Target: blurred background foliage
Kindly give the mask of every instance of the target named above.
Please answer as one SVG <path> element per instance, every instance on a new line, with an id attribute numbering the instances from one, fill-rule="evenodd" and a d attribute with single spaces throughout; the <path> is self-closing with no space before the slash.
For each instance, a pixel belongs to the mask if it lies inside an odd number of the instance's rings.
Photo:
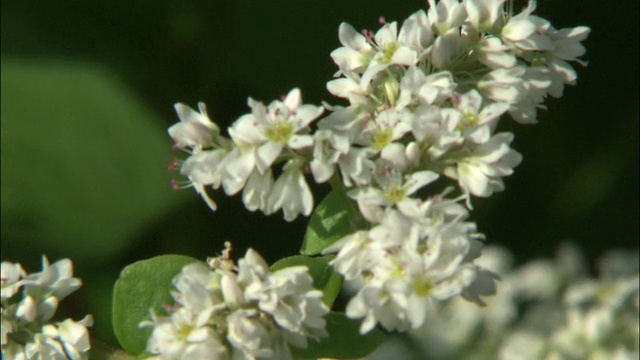
<path id="1" fill-rule="evenodd" d="M 65 301 L 67 313 L 77 317 L 92 312 L 96 318 L 94 336 L 113 342 L 109 314 L 113 284 L 124 265 L 159 254 L 174 253 L 202 258 L 219 253 L 225 240 L 233 240 L 238 257 L 251 245 L 271 262 L 298 252 L 307 219 L 286 223 L 280 213 L 270 217 L 245 211 L 239 198 L 214 193 L 220 210 L 213 214 L 191 189 L 172 193 L 167 168 L 172 152 L 166 128 L 178 120 L 171 104 L 206 102 L 212 119 L 223 128 L 247 111 L 247 95 L 268 102 L 299 86 L 307 103 L 336 102 L 324 88 L 336 69 L 328 54 L 339 45 L 337 30 L 343 20 L 359 28 L 376 29 L 378 16 L 400 21 L 425 5 L 426 1 L 393 0 L 257 1 L 222 0 L 198 1 L 3 1 L 0 14 L 2 62 L 1 133 L 2 153 L 1 200 L 2 260 L 21 261 L 29 271 L 39 271 L 40 254 L 47 254 L 52 261 L 71 256 L 85 287 Z M 549 111 L 540 111 L 538 126 L 524 126 L 505 120 L 501 129 L 517 132 L 514 147 L 524 155 L 524 161 L 506 182 L 507 190 L 486 200 L 475 200 L 473 217 L 491 244 L 506 245 L 522 261 L 551 254 L 562 239 L 576 242 L 592 260 L 605 249 L 616 247 L 636 251 L 638 235 L 638 0 L 626 0 L 605 4 L 599 1 L 539 1 L 537 13 L 559 28 L 588 24 L 593 30 L 586 43 L 588 68 L 578 67 L 579 85 L 566 88 L 564 98 L 548 100 Z M 320 188 L 316 201 L 327 191 Z"/>

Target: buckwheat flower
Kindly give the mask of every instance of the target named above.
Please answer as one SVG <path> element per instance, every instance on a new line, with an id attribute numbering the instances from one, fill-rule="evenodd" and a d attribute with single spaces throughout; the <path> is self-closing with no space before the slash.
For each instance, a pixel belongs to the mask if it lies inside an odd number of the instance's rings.
<path id="1" fill-rule="evenodd" d="M 260 172 L 266 171 L 274 162 L 285 148 L 296 150 L 313 145 L 313 138 L 307 134 L 309 124 L 323 112 L 323 107 L 302 104 L 301 92 L 298 88 L 292 89 L 283 101 L 273 101 L 267 108 L 261 103 L 249 98 L 249 105 L 252 109 L 252 113 L 243 116 L 236 121 L 228 131 L 237 145 L 249 145 L 257 147 L 256 156 L 256 166 Z"/>
<path id="2" fill-rule="evenodd" d="M 516 104 L 510 104 L 508 112 L 514 120 L 522 124 L 530 124 L 537 123 L 537 109 L 547 109 L 542 104 L 546 98 L 547 92 L 552 84 L 553 76 L 547 68 L 540 66 L 532 66 L 527 68 L 522 77 L 523 83 L 526 89 L 526 96 Z"/>
<path id="3" fill-rule="evenodd" d="M 322 292 L 313 288 L 313 281 L 306 267 L 301 266 L 282 269 L 272 273 L 263 258 L 251 248 L 237 265 L 230 258 L 230 245 L 226 244 L 227 248 L 220 257 L 207 259 L 210 269 L 199 263 L 187 265 L 173 281 L 176 291 L 172 293 L 176 304 L 166 307 L 168 316 L 159 316 L 151 310 L 151 321 L 141 322 L 140 327 L 154 328 L 147 344 L 147 351 L 164 359 L 251 359 L 264 358 L 291 359 L 289 346 L 306 347 L 308 337 L 316 339 L 327 335 L 324 317 L 329 311 L 322 302 Z"/>
<path id="4" fill-rule="evenodd" d="M 504 20 L 503 5 L 506 0 L 465 0 L 464 3 L 468 16 L 467 21 L 479 32 L 498 33 L 502 27 Z"/>
<path id="5" fill-rule="evenodd" d="M 499 102 L 492 102 L 482 107 L 483 101 L 482 96 L 474 89 L 462 95 L 454 95 L 452 98 L 454 105 L 462 114 L 463 122 L 458 125 L 463 130 L 471 126 L 488 125 L 491 130 L 495 129 L 500 116 L 506 112 L 509 108 L 508 104 Z"/>
<path id="6" fill-rule="evenodd" d="M 458 28 L 454 28 L 449 30 L 444 34 L 435 39 L 430 55 L 431 64 L 438 70 L 455 70 L 459 65 L 463 65 L 469 62 L 468 55 L 467 55 L 469 44 L 467 44 L 469 38 L 461 35 Z"/>
<path id="7" fill-rule="evenodd" d="M 243 359 L 270 358 L 274 358 L 274 349 L 276 348 L 274 342 L 279 341 L 284 342 L 283 338 L 277 339 L 275 335 L 276 331 L 265 320 L 260 318 L 260 314 L 254 310 L 237 310 L 227 317 L 228 327 L 228 332 L 227 339 L 233 348 L 234 352 L 240 352 Z M 290 353 L 288 357 L 277 357 L 284 359 L 291 358 Z M 279 347 L 287 347 L 285 343 Z M 235 358 L 237 356 L 231 355 Z"/>
<path id="8" fill-rule="evenodd" d="M 445 170 L 446 175 L 458 180 L 459 185 L 463 190 L 476 196 L 485 197 L 504 189 L 504 183 L 502 177 L 513 174 L 513 168 L 521 162 L 522 156 L 517 152 L 509 147 L 509 145 L 513 139 L 513 134 L 509 133 L 502 133 L 494 135 L 489 139 L 488 129 L 484 131 L 479 129 L 477 139 L 480 141 L 489 140 L 480 144 L 472 150 L 469 155 L 458 161 L 455 169 L 450 167 Z"/>
<path id="9" fill-rule="evenodd" d="M 398 37 L 398 42 L 406 45 L 417 52 L 419 60 L 423 59 L 429 51 L 429 47 L 433 41 L 434 35 L 426 13 L 422 10 L 421 10 L 414 13 L 407 18 L 403 24 Z"/>
<path id="10" fill-rule="evenodd" d="M 525 66 L 517 66 L 507 69 L 499 68 L 492 71 L 481 78 L 476 85 L 477 89 L 485 96 L 494 101 L 499 102 L 504 102 L 510 104 L 514 104 L 519 102 L 527 96 L 527 89 L 522 77 L 526 71 Z"/>
<path id="11" fill-rule="evenodd" d="M 431 171 L 419 171 L 406 176 L 403 179 L 402 174 L 392 169 L 377 177 L 377 186 L 372 186 L 356 189 L 349 192 L 349 196 L 357 201 L 358 205 L 363 216 L 371 222 L 378 223 L 384 207 L 388 207 L 405 200 L 421 188 L 431 183 L 437 179 L 438 175 Z"/>
<path id="12" fill-rule="evenodd" d="M 526 8 L 520 13 L 514 16 L 511 16 L 501 29 L 500 36 L 504 39 L 513 42 L 517 42 L 526 39 L 535 33 L 537 29 L 536 23 L 530 18 L 531 13 L 535 10 L 535 1 L 529 1 Z"/>
<path id="13" fill-rule="evenodd" d="M 441 104 L 451 96 L 457 85 L 455 82 L 451 73 L 447 71 L 437 72 L 427 75 L 417 67 L 410 67 L 403 76 L 400 85 L 400 94 L 396 105 L 396 109 L 402 109 L 406 107 L 413 109 L 423 104 L 436 105 Z"/>
<path id="14" fill-rule="evenodd" d="M 339 68 L 360 73 L 364 71 L 375 54 L 375 50 L 370 44 L 367 38 L 358 32 L 350 25 L 344 22 L 339 25 L 339 37 L 340 41 L 343 46 L 331 52 L 330 55 Z"/>
<path id="15" fill-rule="evenodd" d="M 172 313 L 170 317 L 156 317 L 152 312 L 152 321 L 140 325 L 144 327 L 153 327 L 153 331 L 147 345 L 147 350 L 153 354 L 158 354 L 160 359 L 228 359 L 227 350 L 212 327 L 208 326 L 210 311 L 196 314 L 185 308 L 181 308 Z"/>
<path id="16" fill-rule="evenodd" d="M 396 65 L 411 66 L 416 65 L 420 57 L 426 49 L 422 46 L 428 46 L 431 41 L 431 31 L 427 24 L 425 12 L 418 12 L 411 15 L 403 24 L 398 35 L 397 22 L 386 23 L 378 30 L 370 41 L 373 41 L 373 46 L 377 51 L 369 63 L 362 75 L 360 86 L 364 89 L 369 84 L 370 84 L 376 75 L 392 65 Z"/>
<path id="17" fill-rule="evenodd" d="M 47 258 L 43 255 L 42 262 L 43 271 L 36 273 L 30 274 L 25 278 L 24 287 L 25 294 L 34 296 L 37 299 L 44 299 L 49 296 L 55 296 L 57 299 L 61 300 L 69 294 L 81 287 L 82 283 L 80 279 L 73 277 L 73 265 L 70 259 L 61 259 L 50 266 Z"/>
<path id="18" fill-rule="evenodd" d="M 254 170 L 249 177 L 243 190 L 242 197 L 243 202 L 248 210 L 252 211 L 259 210 L 266 211 L 268 202 L 269 195 L 274 184 L 272 170 L 268 169 L 264 174 L 260 174 L 258 170 Z"/>
<path id="19" fill-rule="evenodd" d="M 428 16 L 429 23 L 437 34 L 442 35 L 446 33 L 450 29 L 459 27 L 465 20 L 467 16 L 464 4 L 456 0 L 441 0 L 436 4 L 435 0 L 428 0 L 429 5 Z"/>
<path id="20" fill-rule="evenodd" d="M 206 186 L 211 186 L 215 189 L 219 188 L 226 175 L 221 165 L 225 156 L 230 152 L 226 149 L 222 148 L 213 150 L 206 150 L 195 153 L 186 160 L 181 166 L 180 173 L 188 178 L 190 183 L 188 186 L 193 187 L 206 203 L 213 211 L 217 211 L 217 204 L 210 198 L 205 189 Z"/>
<path id="21" fill-rule="evenodd" d="M 387 256 L 389 260 L 379 263 L 373 270 L 374 276 L 352 299 L 347 306 L 347 316 L 354 318 L 364 318 L 360 330 L 361 334 L 368 333 L 378 321 L 386 330 L 393 330 L 404 331 L 411 327 L 415 328 L 420 326 L 425 320 L 431 299 L 443 300 L 458 294 L 473 280 L 474 274 L 473 268 L 465 267 L 458 267 L 464 255 L 464 249 L 458 248 L 458 244 L 450 243 L 454 246 L 441 253 L 438 245 L 433 244 L 434 248 L 428 253 L 422 256 L 411 249 L 407 249 L 403 247 Z M 463 240 L 460 244 L 466 244 Z"/>
<path id="22" fill-rule="evenodd" d="M 195 314 L 222 309 L 224 303 L 221 291 L 221 275 L 210 271 L 207 267 L 200 263 L 185 265 L 180 273 L 173 279 L 172 284 L 179 291 L 171 293 L 175 301 L 190 311 Z"/>
<path id="23" fill-rule="evenodd" d="M 338 252 L 337 256 L 330 263 L 336 271 L 343 275 L 346 280 L 353 280 L 361 277 L 366 270 L 373 267 L 377 263 L 379 259 L 383 258 L 386 251 L 385 247 L 380 243 L 371 238 L 368 231 L 358 231 L 350 235 L 344 237 L 323 250 L 322 254 L 328 254 Z"/>
<path id="24" fill-rule="evenodd" d="M 90 348 L 89 335 L 87 330 L 87 326 L 91 326 L 93 321 L 91 317 L 86 317 L 78 322 L 68 319 L 55 325 L 51 324 L 43 326 L 41 334 L 36 334 L 34 342 L 30 342 L 26 344 L 25 351 L 30 358 L 37 355 L 53 359 L 88 359 L 88 352 Z"/>
<path id="25" fill-rule="evenodd" d="M 33 322 L 38 314 L 38 307 L 34 299 L 30 296 L 26 296 L 18 305 L 16 312 L 16 317 L 22 318 L 28 322 Z M 45 321 L 50 319 L 49 316 Z"/>
<path id="26" fill-rule="evenodd" d="M 15 360 L 26 360 L 28 359 L 23 345 L 12 342 L 10 342 L 6 347 L 3 343 L 2 352 L 3 358 Z"/>
<path id="27" fill-rule="evenodd" d="M 169 128 L 168 132 L 175 142 L 175 144 L 178 148 L 197 147 L 201 148 L 213 145 L 214 136 L 219 133 L 219 129 L 217 125 L 210 120 L 208 116 L 205 103 L 200 102 L 198 105 L 199 112 L 197 112 L 187 105 L 180 103 L 176 103 L 174 107 L 180 119 L 180 123 L 175 124 Z"/>
<path id="28" fill-rule="evenodd" d="M 366 87 L 361 88 L 361 77 L 360 75 L 347 70 L 343 71 L 343 72 L 344 77 L 342 77 L 328 81 L 326 86 L 329 93 L 337 97 L 347 99 L 351 105 L 355 105 L 363 107 L 372 107 L 371 95 L 374 89 L 368 83 Z"/>
<path id="29" fill-rule="evenodd" d="M 382 151 L 388 146 L 399 139 L 412 129 L 410 126 L 412 115 L 408 110 L 397 110 L 392 108 L 384 110 L 376 115 L 374 119 L 368 121 L 361 137 L 360 142 L 377 152 Z"/>
<path id="30" fill-rule="evenodd" d="M 530 331 L 518 331 L 507 335 L 503 345 L 500 349 L 498 356 L 500 360 L 533 360 L 544 359 L 548 350 L 543 337 Z"/>
<path id="31" fill-rule="evenodd" d="M 236 147 L 226 155 L 222 162 L 219 164 L 220 169 L 224 169 L 225 175 L 222 179 L 222 185 L 224 190 L 227 195 L 233 195 L 239 192 L 245 186 L 248 179 L 254 171 L 257 171 L 256 166 L 257 159 L 256 152 L 257 148 L 253 146 L 240 145 Z"/>
<path id="32" fill-rule="evenodd" d="M 328 310 L 322 302 L 322 292 L 314 289 L 312 285 L 312 280 L 306 267 L 290 267 L 271 273 L 261 256 L 254 251 L 249 249 L 244 259 L 239 260 L 238 280 L 245 288 L 245 295 L 247 299 L 257 301 L 259 309 L 271 315 L 277 324 L 288 332 L 289 341 L 299 347 L 306 347 L 306 337 L 318 339 L 327 335 L 323 316 L 327 314 Z"/>
<path id="33" fill-rule="evenodd" d="M 574 69 L 568 62 L 575 61 L 586 67 L 586 62 L 579 60 L 580 56 L 584 55 L 586 51 L 581 42 L 585 40 L 590 32 L 590 28 L 583 26 L 556 30 L 552 27 L 546 32 L 548 35 L 553 45 L 552 49 L 546 51 L 534 52 L 527 52 L 523 54 L 524 59 L 531 61 L 532 65 L 546 65 L 551 71 L 553 81 L 549 89 L 549 94 L 554 97 L 561 97 L 564 89 L 564 84 L 575 85 L 577 79 L 577 75 Z"/>
<path id="34" fill-rule="evenodd" d="M 0 276 L 1 296 L 2 299 L 8 299 L 12 297 L 19 290 L 23 283 L 22 279 L 26 277 L 26 273 L 20 264 L 3 261 L 1 264 Z"/>
<path id="35" fill-rule="evenodd" d="M 350 144 L 349 139 L 345 136 L 338 134 L 329 130 L 319 130 L 314 133 L 314 142 L 313 159 L 310 163 L 310 168 L 314 178 L 317 183 L 322 183 L 328 181 L 333 175 L 340 157 L 345 155 L 349 152 Z"/>
<path id="36" fill-rule="evenodd" d="M 372 174 L 375 165 L 371 158 L 375 153 L 375 151 L 369 148 L 359 148 L 351 147 L 346 155 L 340 157 L 338 164 L 340 172 L 342 176 L 343 182 L 346 186 L 350 187 L 354 185 L 366 185 L 371 182 Z"/>
<path id="37" fill-rule="evenodd" d="M 87 327 L 92 326 L 93 320 L 90 315 L 77 322 L 69 319 L 60 322 L 50 323 L 61 300 L 82 285 L 80 279 L 73 277 L 73 265 L 69 259 L 63 259 L 50 265 L 48 259 L 43 256 L 42 261 L 43 271 L 27 275 L 20 265 L 7 262 L 2 263 L 3 296 L 2 301 L 2 330 L 1 337 L 3 358 L 18 359 L 87 359 L 90 346 Z M 20 291 L 21 299 L 17 294 Z"/>
<path id="38" fill-rule="evenodd" d="M 485 65 L 493 69 L 500 68 L 510 68 L 516 65 L 517 61 L 515 55 L 510 51 L 511 49 L 502 42 L 500 38 L 496 37 L 486 37 L 481 40 L 478 43 L 475 47 L 475 54 L 476 58 Z"/>
<path id="39" fill-rule="evenodd" d="M 313 209 L 313 196 L 300 167 L 291 161 L 285 167 L 283 172 L 273 185 L 266 204 L 265 211 L 267 215 L 272 214 L 281 209 L 284 211 L 284 217 L 286 221 L 293 221 L 300 213 L 305 216 L 309 216 Z"/>

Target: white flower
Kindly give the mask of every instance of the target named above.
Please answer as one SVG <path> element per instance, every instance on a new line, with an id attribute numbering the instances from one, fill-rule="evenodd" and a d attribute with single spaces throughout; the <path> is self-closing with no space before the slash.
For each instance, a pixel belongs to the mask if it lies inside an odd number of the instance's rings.
<path id="1" fill-rule="evenodd" d="M 586 63 L 577 58 L 584 55 L 586 51 L 581 42 L 585 40 L 590 32 L 590 28 L 582 26 L 573 28 L 568 28 L 557 30 L 550 28 L 547 33 L 553 45 L 551 50 L 540 52 L 528 52 L 523 55 L 526 59 L 532 62 L 532 65 L 545 65 L 551 70 L 552 78 L 552 83 L 548 90 L 550 95 L 554 97 L 561 97 L 564 89 L 564 84 L 575 85 L 577 79 L 577 75 L 574 69 L 568 62 L 575 61 L 586 67 Z"/>
<path id="2" fill-rule="evenodd" d="M 34 299 L 30 296 L 26 296 L 19 304 L 16 310 L 16 316 L 22 318 L 28 322 L 32 322 L 36 319 L 37 313 L 37 305 Z"/>
<path id="3" fill-rule="evenodd" d="M 499 68 L 492 71 L 480 79 L 477 84 L 477 88 L 483 95 L 496 102 L 503 102 L 511 104 L 517 103 L 524 99 L 527 95 L 527 89 L 522 77 L 526 71 L 525 67 L 521 66 L 517 66 L 507 69 Z"/>
<path id="4" fill-rule="evenodd" d="M 444 35 L 449 29 L 459 27 L 465 20 L 467 16 L 464 5 L 457 0 L 441 0 L 436 5 L 435 0 L 428 0 L 429 5 L 428 16 L 429 22 L 437 34 Z"/>
<path id="5" fill-rule="evenodd" d="M 168 316 L 158 316 L 151 310 L 151 321 L 143 321 L 139 327 L 154 328 L 147 344 L 147 351 L 164 359 L 251 359 L 265 358 L 290 359 L 289 345 L 306 348 L 308 336 L 315 339 L 327 336 L 325 317 L 329 310 L 322 302 L 323 293 L 312 286 L 313 281 L 306 267 L 301 266 L 285 268 L 272 273 L 263 258 L 251 248 L 236 266 L 230 258 L 230 244 L 226 244 L 227 248 L 219 257 L 207 259 L 210 269 L 199 263 L 187 265 L 173 281 L 177 291 L 172 294 L 177 303 L 172 307 L 167 307 Z"/>
<path id="6" fill-rule="evenodd" d="M 301 347 L 306 347 L 306 337 L 318 338 L 326 336 L 325 323 L 323 316 L 327 314 L 328 310 L 322 302 L 322 292 L 314 289 L 312 285 L 312 279 L 309 275 L 306 267 L 290 267 L 271 273 L 263 259 L 250 248 L 244 258 L 239 261 L 238 281 L 247 288 L 245 294 L 247 299 L 257 301 L 258 307 L 264 312 L 270 314 L 278 325 L 289 332 L 290 342 L 294 340 L 294 345 Z"/>
<path id="7" fill-rule="evenodd" d="M 343 274 L 348 281 L 358 280 L 361 284 L 356 295 L 349 301 L 346 311 L 348 317 L 363 319 L 360 329 L 360 333 L 367 333 L 378 323 L 386 329 L 401 331 L 421 326 L 426 320 L 428 309 L 432 300 L 443 300 L 461 293 L 475 281 L 478 268 L 468 263 L 474 239 L 477 235 L 474 224 L 461 222 L 468 212 L 453 202 L 431 201 L 416 205 L 417 200 L 408 199 L 397 204 L 404 211 L 387 210 L 380 218 L 380 224 L 367 232 L 361 231 L 342 239 L 323 251 L 323 253 L 338 251 L 337 256 L 331 263 L 336 271 Z"/>
<path id="8" fill-rule="evenodd" d="M 406 107 L 415 108 L 423 104 L 440 104 L 451 96 L 456 85 L 450 72 L 444 71 L 433 73 L 427 76 L 424 72 L 417 67 L 410 67 L 404 75 L 400 83 L 400 94 L 396 106 L 397 109 L 402 109 Z"/>
<path id="9" fill-rule="evenodd" d="M 502 177 L 513 174 L 513 168 L 521 162 L 522 156 L 517 152 L 509 147 L 509 145 L 513 139 L 513 134 L 509 133 L 503 133 L 497 134 L 489 139 L 488 129 L 479 128 L 476 139 L 482 141 L 478 146 L 472 149 L 469 155 L 458 161 L 455 170 L 449 167 L 445 172 L 445 174 L 457 180 L 460 186 L 464 191 L 480 197 L 487 197 L 495 192 L 504 190 L 504 185 Z"/>
<path id="10" fill-rule="evenodd" d="M 195 314 L 186 308 L 180 308 L 171 314 L 171 317 L 157 317 L 152 314 L 152 322 L 145 323 L 143 327 L 153 326 L 153 331 L 147 345 L 147 350 L 154 354 L 159 354 L 162 359 L 192 359 L 196 360 L 213 359 L 228 359 L 227 350 L 212 327 L 208 326 L 209 319 L 211 312 L 207 312 Z"/>
<path id="11" fill-rule="evenodd" d="M 392 169 L 377 177 L 378 186 L 373 186 L 356 189 L 350 192 L 348 195 L 357 201 L 361 212 L 366 219 L 372 222 L 379 222 L 382 211 L 382 207 L 388 207 L 405 200 L 421 188 L 429 184 L 437 179 L 438 175 L 431 171 L 422 171 L 413 173 L 407 176 L 403 179 L 401 173 Z"/>
<path id="12" fill-rule="evenodd" d="M 268 358 L 273 358 L 275 345 L 273 343 L 278 340 L 272 336 L 275 329 L 270 329 L 268 323 L 259 317 L 259 313 L 254 310 L 237 310 L 227 317 L 228 327 L 227 339 L 235 351 L 240 351 L 245 359 Z"/>
<path id="13" fill-rule="evenodd" d="M 362 73 L 366 68 L 373 57 L 375 50 L 369 43 L 368 39 L 357 31 L 350 25 L 344 22 L 339 25 L 339 37 L 340 41 L 343 46 L 335 50 L 331 53 L 331 57 L 341 70 L 344 69 L 355 72 Z"/>
<path id="14" fill-rule="evenodd" d="M 23 281 L 20 280 L 25 277 L 26 277 L 26 273 L 20 264 L 3 261 L 1 264 L 0 276 L 1 296 L 2 299 L 6 299 L 10 298 L 19 290 L 22 285 Z"/>
<path id="15" fill-rule="evenodd" d="M 37 273 L 30 274 L 26 277 L 24 282 L 25 294 L 34 296 L 35 299 L 42 300 L 49 296 L 54 296 L 60 300 L 81 287 L 82 283 L 80 279 L 73 277 L 73 265 L 70 259 L 61 259 L 50 266 L 47 258 L 43 255 L 42 260 L 42 271 Z"/>
<path id="16" fill-rule="evenodd" d="M 517 61 L 515 55 L 511 52 L 509 47 L 503 44 L 499 37 L 484 37 L 476 46 L 476 58 L 484 64 L 492 69 L 501 68 L 510 68 L 516 65 Z"/>
<path id="17" fill-rule="evenodd" d="M 195 153 L 188 158 L 182 165 L 180 171 L 184 175 L 189 179 L 189 185 L 184 187 L 193 187 L 209 207 L 213 211 L 217 210 L 217 205 L 210 197 L 205 190 L 205 186 L 211 186 L 215 189 L 219 188 L 224 178 L 225 173 L 220 165 L 229 151 L 225 149 L 217 149 L 213 150 L 206 150 Z M 175 189 L 179 188 L 178 184 L 174 183 Z"/>
<path id="18" fill-rule="evenodd" d="M 231 137 L 238 146 L 257 146 L 256 157 L 256 166 L 260 172 L 264 172 L 274 163 L 285 147 L 295 150 L 313 145 L 313 138 L 306 134 L 309 124 L 323 112 L 323 108 L 315 106 L 302 104 L 301 93 L 299 89 L 295 88 L 289 92 L 284 101 L 273 101 L 267 108 L 261 103 L 249 98 L 249 105 L 252 109 L 252 113 L 243 116 L 236 121 L 229 130 Z"/>
<path id="19" fill-rule="evenodd" d="M 380 243 L 373 240 L 369 235 L 369 231 L 358 231 L 350 235 L 344 237 L 322 251 L 323 254 L 338 252 L 337 256 L 330 263 L 336 271 L 343 275 L 346 280 L 351 280 L 361 277 L 362 273 L 368 269 L 372 268 L 385 253 L 385 247 Z"/>
<path id="20" fill-rule="evenodd" d="M 12 359 L 76 359 L 80 360 L 87 359 L 90 346 L 87 327 L 92 325 L 92 317 L 88 316 L 78 322 L 69 319 L 53 324 L 48 323 L 53 316 L 58 307 L 60 300 L 79 288 L 82 284 L 80 279 L 73 277 L 73 263 L 68 259 L 60 260 L 51 265 L 44 255 L 42 261 L 43 270 L 37 273 L 27 274 L 20 265 L 7 262 L 2 262 L 2 330 L 1 334 L 3 358 Z M 18 300 L 17 291 L 23 285 L 22 297 Z"/>
<path id="21" fill-rule="evenodd" d="M 462 114 L 462 118 L 463 122 L 459 125 L 463 130 L 470 126 L 483 125 L 488 125 L 491 130 L 495 129 L 500 116 L 506 112 L 508 108 L 508 104 L 499 102 L 495 102 L 487 104 L 480 110 L 482 106 L 483 100 L 480 94 L 474 89 L 464 94 L 453 96 L 453 102 L 455 106 Z"/>
<path id="22" fill-rule="evenodd" d="M 169 128 L 168 132 L 175 142 L 176 147 L 181 148 L 200 148 L 212 145 L 215 135 L 219 134 L 219 127 L 209 119 L 206 109 L 206 105 L 201 102 L 198 104 L 199 112 L 194 111 L 191 107 L 181 103 L 176 103 L 174 107 L 180 119 L 180 123 L 175 124 Z"/>
<path id="23" fill-rule="evenodd" d="M 500 30 L 503 26 L 504 16 L 503 5 L 506 0 L 465 0 L 464 2 L 470 24 L 479 32 L 485 32 L 494 33 Z"/>
<path id="24" fill-rule="evenodd" d="M 221 291 L 221 275 L 211 271 L 201 263 L 194 263 L 185 266 L 179 274 L 173 279 L 172 283 L 178 292 L 171 293 L 175 300 L 187 309 L 195 314 L 213 310 L 217 310 L 224 306 Z"/>
<path id="25" fill-rule="evenodd" d="M 300 213 L 308 217 L 313 209 L 313 197 L 310 189 L 305 179 L 300 167 L 292 162 L 285 166 L 284 171 L 274 184 L 269 195 L 265 209 L 267 215 L 272 214 L 282 208 L 286 221 L 293 221 Z"/>
<path id="26" fill-rule="evenodd" d="M 259 171 L 254 170 L 249 177 L 243 190 L 242 198 L 246 208 L 251 211 L 259 210 L 266 211 L 268 202 L 268 198 L 274 183 L 273 177 L 271 169 L 267 169 L 262 175 Z"/>
<path id="27" fill-rule="evenodd" d="M 328 130 L 317 130 L 314 135 L 314 142 L 313 159 L 310 163 L 310 167 L 316 183 L 322 183 L 328 181 L 333 175 L 335 171 L 336 165 L 340 158 L 349 152 L 350 143 L 347 137 Z"/>
<path id="28" fill-rule="evenodd" d="M 227 195 L 233 195 L 243 189 L 250 175 L 254 172 L 256 161 L 256 148 L 252 146 L 238 146 L 226 155 L 219 167 L 224 170 L 226 174 L 222 179 L 222 183 L 224 190 Z"/>
<path id="29" fill-rule="evenodd" d="M 363 132 L 360 140 L 363 144 L 368 146 L 375 151 L 383 151 L 388 146 L 399 139 L 411 130 L 410 124 L 411 122 L 411 113 L 407 110 L 388 109 L 379 113 L 372 119 L 368 121 L 366 127 Z"/>
<path id="30" fill-rule="evenodd" d="M 35 358 L 36 354 L 44 357 L 49 356 L 53 359 L 66 359 L 83 360 L 88 359 L 90 344 L 89 335 L 87 327 L 92 325 L 93 319 L 89 316 L 78 322 L 68 319 L 55 325 L 45 325 L 42 329 L 42 333 L 35 336 L 36 341 L 27 343 L 26 350 L 28 355 Z"/>

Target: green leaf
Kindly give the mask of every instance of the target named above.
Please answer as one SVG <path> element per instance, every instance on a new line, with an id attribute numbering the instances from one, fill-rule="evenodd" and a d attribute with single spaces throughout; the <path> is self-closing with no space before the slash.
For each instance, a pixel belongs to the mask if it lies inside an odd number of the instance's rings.
<path id="1" fill-rule="evenodd" d="M 1 166 L 2 254 L 14 258 L 27 258 L 45 252 L 50 258 L 71 257 L 78 268 L 84 264 L 108 263 L 112 259 L 125 253 L 150 223 L 184 200 L 193 196 L 189 191 L 177 195 L 170 187 L 171 175 L 167 170 L 171 152 L 171 143 L 161 118 L 153 112 L 114 74 L 97 65 L 68 61 L 15 59 L 3 57 L 1 64 Z M 174 116 L 168 104 L 165 116 Z"/>
<path id="2" fill-rule="evenodd" d="M 190 257 L 178 255 L 163 255 L 149 259 L 136 262 L 124 268 L 114 287 L 113 310 L 113 324 L 115 334 L 122 347 L 128 352 L 135 355 L 139 355 L 145 350 L 147 341 L 151 333 L 151 329 L 139 329 L 139 322 L 150 319 L 150 308 L 161 311 L 161 305 L 173 302 L 170 292 L 172 279 L 178 274 L 185 265 L 200 261 Z"/>
<path id="3" fill-rule="evenodd" d="M 325 318 L 327 322 L 328 337 L 322 339 L 318 342 L 309 339 L 307 349 L 291 348 L 294 355 L 301 359 L 333 358 L 340 359 L 350 359 L 361 358 L 369 354 L 373 351 L 383 342 L 386 337 L 383 332 L 376 328 L 364 335 L 359 334 L 360 321 L 349 319 L 342 313 L 334 312 L 330 312 Z"/>
<path id="4" fill-rule="evenodd" d="M 281 269 L 294 266 L 306 266 L 309 270 L 309 272 L 313 279 L 313 284 L 316 289 L 322 290 L 324 294 L 323 298 L 323 302 L 330 308 L 340 292 L 343 280 L 342 276 L 332 270 L 334 269 L 328 264 L 335 256 L 311 257 L 298 255 L 281 259 L 275 263 L 270 267 L 273 272 Z"/>
<path id="5" fill-rule="evenodd" d="M 357 230 L 366 227 L 365 223 L 360 214 L 354 201 L 349 198 L 344 191 L 338 190 L 334 190 L 327 195 L 317 207 L 311 217 L 308 225 L 300 252 L 305 255 L 316 255 L 321 253 L 321 251 L 341 238 L 352 233 Z"/>

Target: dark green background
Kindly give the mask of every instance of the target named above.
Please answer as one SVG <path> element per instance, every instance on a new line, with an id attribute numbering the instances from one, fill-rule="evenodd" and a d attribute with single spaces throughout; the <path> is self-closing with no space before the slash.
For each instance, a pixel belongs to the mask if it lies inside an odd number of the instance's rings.
<path id="1" fill-rule="evenodd" d="M 75 317 L 92 311 L 97 319 L 94 335 L 112 341 L 108 316 L 111 287 L 123 265 L 162 253 L 177 253 L 202 258 L 220 252 L 224 240 L 233 240 L 239 256 L 250 245 L 265 255 L 269 262 L 297 252 L 307 219 L 285 223 L 280 213 L 271 217 L 246 212 L 239 198 L 215 194 L 220 210 L 213 214 L 191 189 L 172 193 L 167 169 L 172 145 L 165 129 L 178 120 L 171 105 L 178 100 L 194 106 L 198 100 L 207 102 L 212 120 L 225 127 L 246 111 L 247 95 L 268 102 L 300 86 L 306 103 L 335 102 L 324 88 L 336 69 L 328 54 L 339 45 L 337 29 L 342 20 L 359 28 L 377 28 L 377 16 L 400 21 L 425 5 L 425 1 L 391 0 L 293 1 L 225 1 L 3 1 L 0 14 L 2 63 L 2 259 L 23 262 L 29 271 L 36 271 L 41 253 L 53 260 L 71 256 L 86 286 L 64 303 Z M 549 111 L 540 111 L 538 126 L 521 126 L 505 120 L 502 129 L 517 132 L 513 146 L 525 156 L 523 162 L 506 182 L 507 191 L 475 202 L 474 218 L 490 243 L 508 246 L 520 260 L 551 255 L 560 241 L 571 240 L 580 245 L 592 260 L 605 249 L 619 246 L 637 252 L 638 223 L 638 0 L 609 1 L 539 1 L 537 14 L 550 20 L 557 28 L 587 25 L 593 29 L 586 43 L 588 68 L 578 67 L 578 87 L 566 87 L 564 98 L 548 100 Z"/>

